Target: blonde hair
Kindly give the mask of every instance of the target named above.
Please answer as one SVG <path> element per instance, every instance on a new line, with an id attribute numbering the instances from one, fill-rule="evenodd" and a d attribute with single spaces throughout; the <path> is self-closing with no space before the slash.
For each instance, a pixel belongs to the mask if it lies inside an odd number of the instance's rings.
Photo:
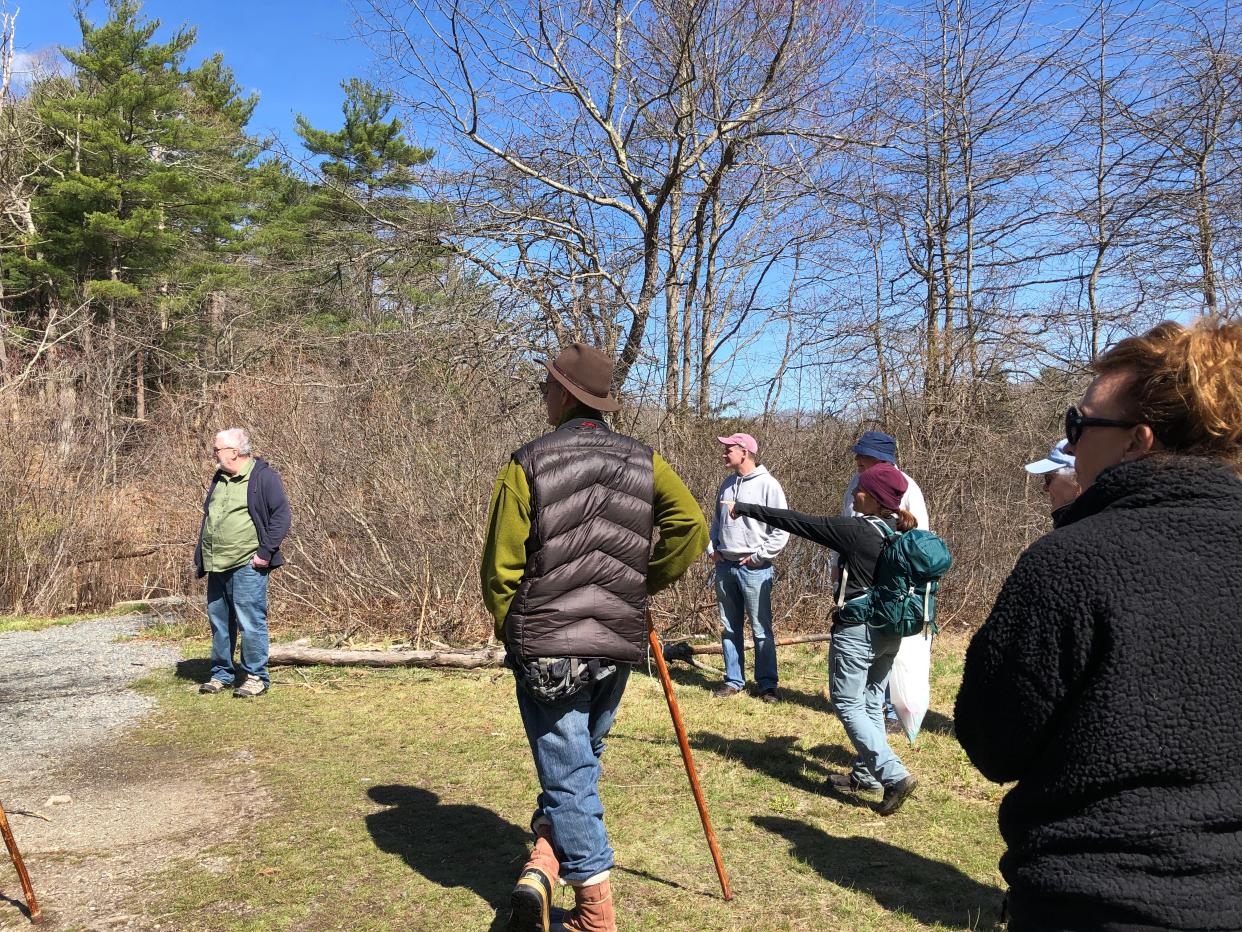
<path id="1" fill-rule="evenodd" d="M 1132 376 L 1129 392 L 1133 416 L 1149 426 L 1164 448 L 1174 453 L 1220 459 L 1236 465 L 1242 458 L 1242 323 L 1209 316 L 1200 318 L 1188 327 L 1172 321 L 1163 322 L 1142 335 L 1122 339 L 1099 358 L 1093 369 L 1100 374 L 1122 372 Z"/>

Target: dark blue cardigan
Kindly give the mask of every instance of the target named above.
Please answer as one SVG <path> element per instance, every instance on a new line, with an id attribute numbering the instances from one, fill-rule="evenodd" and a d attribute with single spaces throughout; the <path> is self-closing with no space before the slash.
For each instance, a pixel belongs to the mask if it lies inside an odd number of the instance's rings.
<path id="1" fill-rule="evenodd" d="M 284 564 L 285 560 L 279 550 L 291 526 L 291 514 L 289 504 L 279 477 L 263 458 L 256 458 L 247 487 L 247 508 L 258 535 L 259 544 L 257 555 L 262 559 L 268 559 L 273 569 Z M 202 558 L 202 535 L 212 494 L 223 475 L 222 471 L 217 470 L 203 504 L 203 517 L 199 536 L 194 555 L 194 564 L 199 577 L 205 575 Z"/>

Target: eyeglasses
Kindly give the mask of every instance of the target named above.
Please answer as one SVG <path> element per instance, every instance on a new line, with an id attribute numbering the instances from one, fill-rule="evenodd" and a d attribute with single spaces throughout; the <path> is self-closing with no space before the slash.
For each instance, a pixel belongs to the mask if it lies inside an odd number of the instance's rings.
<path id="1" fill-rule="evenodd" d="M 1076 445 L 1081 439 L 1084 428 L 1093 426 L 1104 427 L 1131 428 L 1140 425 L 1141 421 L 1111 419 L 1087 416 L 1082 414 L 1076 406 L 1072 406 L 1067 409 L 1065 417 L 1065 435 L 1070 445 Z"/>
<path id="2" fill-rule="evenodd" d="M 225 450 L 236 450 L 236 447 L 213 447 L 213 453 L 217 454 Z"/>

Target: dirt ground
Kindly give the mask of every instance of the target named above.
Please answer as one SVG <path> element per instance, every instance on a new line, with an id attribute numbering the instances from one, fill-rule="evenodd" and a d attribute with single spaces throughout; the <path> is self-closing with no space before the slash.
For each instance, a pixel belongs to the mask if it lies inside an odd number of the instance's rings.
<path id="1" fill-rule="evenodd" d="M 133 746 L 123 739 L 100 751 L 86 754 L 34 785 L 4 784 L 0 789 L 45 918 L 44 929 L 159 929 L 160 917 L 145 914 L 132 894 L 141 891 L 143 878 L 179 859 L 211 866 L 200 853 L 211 840 L 236 833 L 238 827 L 264 811 L 268 802 L 256 775 L 243 758 L 226 765 L 171 759 L 171 755 Z M 0 930 L 28 927 L 21 889 L 11 865 L 5 864 L 0 881 Z"/>
<path id="2" fill-rule="evenodd" d="M 62 683 L 31 700 L 29 692 L 5 695 L 5 686 L 23 678 L 10 675 L 20 664 L 9 663 L 0 677 L 0 697 L 5 703 L 3 731 L 10 765 L 19 760 L 22 766 L 0 766 L 0 795 L 28 869 L 45 919 L 42 928 L 57 930 L 161 929 L 161 917 L 147 914 L 141 907 L 144 878 L 178 860 L 192 861 L 211 869 L 208 843 L 230 836 L 265 810 L 269 803 L 246 751 L 231 760 L 197 761 L 136 741 L 132 728 L 149 713 L 141 702 L 126 706 L 142 710 L 111 717 L 105 727 L 98 722 L 98 707 L 116 698 L 123 687 L 95 672 L 118 667 L 113 657 L 107 664 L 84 663 L 80 651 L 117 652 L 130 659 L 138 677 L 169 658 L 151 655 L 149 645 L 110 638 L 91 638 L 63 628 L 48 633 L 43 656 L 68 672 L 64 678 L 40 677 L 40 683 Z M 15 871 L 5 855 L 0 855 L 0 930 L 29 928 L 25 900 Z M 39 757 L 20 754 L 22 736 L 44 727 L 49 717 L 58 720 L 55 732 L 40 734 Z M 13 660 L 15 635 L 0 636 L 0 659 Z M 77 654 L 67 649 L 64 638 L 76 639 Z M 23 645 L 31 646 L 30 635 L 24 635 Z"/>

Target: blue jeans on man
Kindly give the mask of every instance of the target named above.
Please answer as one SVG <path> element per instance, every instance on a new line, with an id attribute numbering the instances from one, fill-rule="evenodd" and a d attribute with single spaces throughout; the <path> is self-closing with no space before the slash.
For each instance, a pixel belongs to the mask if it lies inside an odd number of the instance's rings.
<path id="1" fill-rule="evenodd" d="M 829 654 L 829 683 L 833 705 L 857 753 L 851 773 L 863 788 L 877 789 L 894 785 L 910 774 L 888 744 L 884 722 L 884 696 L 892 666 L 901 642 L 898 636 L 877 636 L 866 623 L 851 625 L 833 625 Z"/>
<path id="2" fill-rule="evenodd" d="M 248 675 L 259 677 L 265 685 L 270 683 L 268 670 L 269 640 L 267 621 L 269 571 L 257 569 L 249 561 L 231 570 L 207 573 L 207 610 L 212 632 L 211 678 L 227 686 L 243 682 Z M 233 660 L 240 634 L 241 645 L 236 668 Z"/>
<path id="3" fill-rule="evenodd" d="M 541 788 L 534 819 L 545 818 L 551 827 L 553 848 L 560 863 L 560 877 L 568 883 L 578 884 L 612 868 L 614 854 L 604 826 L 602 802 L 599 795 L 600 759 L 604 749 L 604 740 L 614 721 L 631 669 L 629 665 L 617 664 L 615 672 L 584 687 L 571 696 L 552 702 L 543 702 L 533 696 L 519 681 L 516 685 L 518 708 L 532 751 Z"/>
<path id="4" fill-rule="evenodd" d="M 771 593 L 775 573 L 772 566 L 754 569 L 729 560 L 722 560 L 715 565 L 716 591 L 722 627 L 722 645 L 725 669 L 724 685 L 740 689 L 745 685 L 744 618 L 748 618 L 755 646 L 754 671 L 757 690 L 761 693 L 776 690 L 778 683 L 777 660 L 772 624 Z"/>

